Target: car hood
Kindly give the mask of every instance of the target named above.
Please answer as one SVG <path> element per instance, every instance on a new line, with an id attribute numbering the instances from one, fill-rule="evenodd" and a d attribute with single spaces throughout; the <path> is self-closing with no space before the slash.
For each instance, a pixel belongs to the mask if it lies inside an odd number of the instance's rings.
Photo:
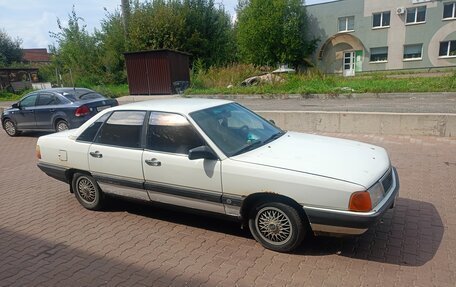
<path id="1" fill-rule="evenodd" d="M 251 151 L 234 157 L 231 159 L 238 161 L 297 171 L 354 183 L 368 188 L 374 184 L 390 167 L 390 161 L 387 152 L 383 148 L 369 144 L 348 140 L 341 139 L 294 132 L 289 132 L 273 142 Z"/>

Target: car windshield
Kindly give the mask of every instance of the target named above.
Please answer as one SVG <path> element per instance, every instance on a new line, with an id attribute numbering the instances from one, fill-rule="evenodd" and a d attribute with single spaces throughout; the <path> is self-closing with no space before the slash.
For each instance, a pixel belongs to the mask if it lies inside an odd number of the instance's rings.
<path id="1" fill-rule="evenodd" d="M 280 129 L 249 110 L 235 103 L 231 103 L 194 112 L 190 114 L 191 117 L 206 134 L 220 149 L 226 156 L 233 156 L 241 154 L 257 148 L 266 144 L 282 136 L 285 132 Z"/>

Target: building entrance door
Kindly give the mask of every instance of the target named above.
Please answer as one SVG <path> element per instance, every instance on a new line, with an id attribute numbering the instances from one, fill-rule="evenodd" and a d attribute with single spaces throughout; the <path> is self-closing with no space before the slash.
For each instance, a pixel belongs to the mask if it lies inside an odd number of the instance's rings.
<path id="1" fill-rule="evenodd" d="M 346 51 L 348 52 L 344 52 L 343 63 L 343 75 L 346 76 L 354 76 L 355 74 L 355 52 L 353 51 Z"/>

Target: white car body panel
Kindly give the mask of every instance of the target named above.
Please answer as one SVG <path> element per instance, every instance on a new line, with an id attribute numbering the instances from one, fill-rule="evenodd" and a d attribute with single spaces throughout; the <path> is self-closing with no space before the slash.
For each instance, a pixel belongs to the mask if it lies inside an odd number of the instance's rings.
<path id="1" fill-rule="evenodd" d="M 363 186 L 358 185 L 351 183 L 294 171 L 262 165 L 242 162 L 231 159 L 223 160 L 222 166 L 223 174 L 223 192 L 229 194 L 234 194 L 246 197 L 253 193 L 258 193 L 279 194 L 292 198 L 298 203 L 302 205 L 321 207 L 330 207 L 336 209 L 347 210 L 350 196 L 353 192 L 364 190 Z"/>
<path id="2" fill-rule="evenodd" d="M 216 197 L 217 196 L 222 197 L 221 165 L 219 161 L 214 160 L 210 161 L 201 159 L 199 160 L 189 160 L 187 155 L 179 154 L 175 154 L 146 150 L 143 155 L 142 166 L 146 183 L 155 184 L 171 188 L 177 188 L 198 190 L 203 194 Z M 205 205 L 201 200 L 191 199 L 175 196 L 169 196 L 163 193 L 158 193 L 153 190 L 146 188 L 152 201 L 172 204 L 182 206 L 191 206 L 196 204 L 199 206 L 204 206 L 204 209 L 214 212 L 224 213 L 224 208 L 222 204 Z M 145 160 L 150 160 L 155 159 L 160 162 L 160 166 L 151 166 L 146 164 Z"/>
<path id="3" fill-rule="evenodd" d="M 97 144 L 92 144 L 90 147 L 89 152 L 98 152 L 102 154 L 102 158 L 96 158 L 88 155 L 90 171 L 101 174 L 120 176 L 127 179 L 139 180 L 143 180 L 143 173 L 141 163 L 143 150 L 139 149 L 132 149 L 109 146 Z"/>
<path id="4" fill-rule="evenodd" d="M 294 132 L 287 132 L 279 138 L 253 150 L 234 156 L 228 157 L 197 124 L 191 117 L 192 112 L 233 102 L 228 101 L 201 99 L 174 99 L 172 100 L 157 100 L 114 107 L 104 110 L 77 129 L 39 137 L 37 144 L 40 148 L 41 158 L 38 164 L 42 170 L 52 177 L 68 182 L 67 173 L 75 170 L 92 174 L 104 192 L 145 200 L 177 205 L 240 217 L 243 200 L 254 194 L 278 195 L 292 200 L 314 217 L 315 221 L 310 223 L 314 231 L 339 231 L 347 233 L 358 234 L 364 232 L 371 223 L 384 213 L 386 209 L 393 205 L 399 190 L 399 183 L 396 170 L 392 167 L 387 153 L 383 148 L 359 142 Z M 119 110 L 140 111 L 152 111 L 176 113 L 186 117 L 205 141 L 207 145 L 217 159 L 201 159 L 190 160 L 187 155 L 145 150 L 146 145 L 136 149 L 84 142 L 76 140 L 86 128 L 106 113 Z M 365 191 L 376 183 L 383 185 L 381 179 L 387 178 L 384 199 L 369 212 L 358 212 L 348 211 L 350 198 L 354 192 Z M 159 161 L 161 165 L 154 166 L 145 161 L 154 159 Z M 103 157 L 92 157 L 89 152 L 99 152 Z M 145 128 L 142 135 L 146 134 Z"/>
<path id="5" fill-rule="evenodd" d="M 91 144 L 83 142 L 77 142 L 72 139 L 73 135 L 76 130 L 70 130 L 62 132 L 56 133 L 40 137 L 38 141 L 38 146 L 40 146 L 40 151 L 42 157 L 40 161 L 59 166 L 69 167 L 81 170 L 89 170 L 88 161 L 88 150 Z M 66 160 L 63 160 L 62 154 L 65 153 Z"/>
<path id="6" fill-rule="evenodd" d="M 233 160 L 279 168 L 332 178 L 349 182 L 361 185 L 366 189 L 373 185 L 390 167 L 389 159 L 386 152 L 383 148 L 372 145 L 354 141 L 347 140 L 294 132 L 289 132 L 280 138 L 266 145 L 247 153 L 242 154 L 232 158 Z"/>

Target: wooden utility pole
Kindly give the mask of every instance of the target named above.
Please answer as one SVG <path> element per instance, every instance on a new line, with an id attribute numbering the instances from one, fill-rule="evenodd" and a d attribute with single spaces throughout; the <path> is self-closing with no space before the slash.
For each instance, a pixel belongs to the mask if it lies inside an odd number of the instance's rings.
<path id="1" fill-rule="evenodd" d="M 130 15 L 130 0 L 121 0 L 122 18 L 123 18 L 124 34 L 125 39 L 127 42 L 128 36 L 128 30 Z"/>

